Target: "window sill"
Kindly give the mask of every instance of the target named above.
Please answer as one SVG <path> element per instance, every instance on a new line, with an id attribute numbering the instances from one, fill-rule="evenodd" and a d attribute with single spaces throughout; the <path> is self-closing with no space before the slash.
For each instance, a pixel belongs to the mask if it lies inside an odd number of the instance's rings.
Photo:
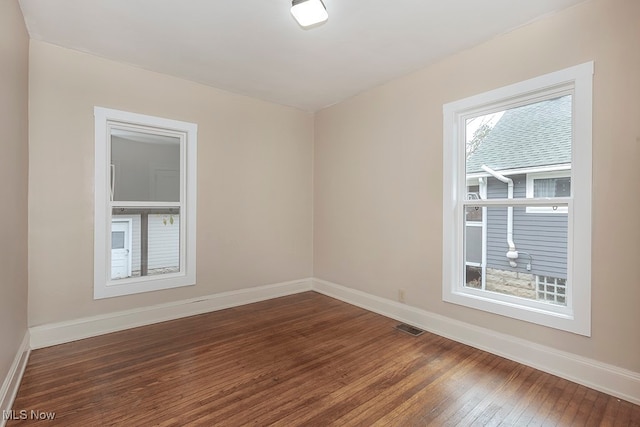
<path id="1" fill-rule="evenodd" d="M 94 299 L 101 299 L 134 294 L 195 285 L 195 275 L 187 275 L 183 273 L 175 273 L 159 276 L 136 277 L 109 281 L 102 286 L 94 286 Z"/>
<path id="2" fill-rule="evenodd" d="M 481 290 L 466 289 L 447 292 L 443 295 L 443 301 L 487 312 L 494 314 L 537 324 L 586 336 L 591 336 L 589 319 L 581 319 L 571 310 L 567 307 L 558 305 L 556 306 L 531 300 L 503 295 Z"/>

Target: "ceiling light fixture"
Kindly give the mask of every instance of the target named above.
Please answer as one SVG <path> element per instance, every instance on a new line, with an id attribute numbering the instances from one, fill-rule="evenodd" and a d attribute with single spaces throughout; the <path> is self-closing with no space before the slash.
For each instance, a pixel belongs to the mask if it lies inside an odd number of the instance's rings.
<path id="1" fill-rule="evenodd" d="M 303 27 L 307 27 L 326 21 L 328 18 L 328 14 L 325 6 L 322 0 L 293 0 L 292 2 L 291 13 L 298 23 Z"/>

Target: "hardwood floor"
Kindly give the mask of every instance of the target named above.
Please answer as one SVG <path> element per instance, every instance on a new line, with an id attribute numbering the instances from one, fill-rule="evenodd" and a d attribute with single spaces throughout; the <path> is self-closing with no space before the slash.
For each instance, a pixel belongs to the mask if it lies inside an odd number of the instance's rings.
<path id="1" fill-rule="evenodd" d="M 10 420 L 7 425 L 124 426 L 243 425 L 316 426 L 337 425 L 382 426 L 498 426 L 598 426 L 640 426 L 640 407 L 607 395 L 511 361 L 429 333 L 416 337 L 394 330 L 395 321 L 310 291 L 306 293 L 125 331 L 33 351 L 14 405 L 14 417 L 26 416 L 27 420 Z M 31 410 L 56 413 L 54 421 L 38 421 L 31 419 Z"/>

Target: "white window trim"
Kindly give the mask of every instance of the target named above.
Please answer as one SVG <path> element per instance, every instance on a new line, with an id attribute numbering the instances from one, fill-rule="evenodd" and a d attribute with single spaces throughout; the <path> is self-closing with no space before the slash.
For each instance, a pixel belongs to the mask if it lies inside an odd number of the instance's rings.
<path id="1" fill-rule="evenodd" d="M 592 178 L 592 99 L 593 61 L 572 67 L 443 105 L 443 300 L 449 302 L 586 336 L 591 336 L 591 186 Z M 464 195 L 466 183 L 465 170 L 464 119 L 470 115 L 509 108 L 568 92 L 573 94 L 572 194 L 570 198 L 561 198 L 556 202 L 568 205 L 568 236 L 567 307 L 555 307 L 532 300 L 464 287 L 463 231 L 464 223 L 464 200 L 457 195 Z M 521 200 L 529 204 L 544 206 L 546 201 L 537 199 Z M 517 199 L 507 201 L 511 204 Z"/>
<path id="2" fill-rule="evenodd" d="M 94 106 L 95 128 L 95 201 L 94 228 L 94 299 L 99 299 L 192 285 L 196 284 L 196 239 L 197 153 L 197 124 Z M 181 197 L 185 198 L 179 203 L 154 203 L 160 206 L 174 205 L 181 206 L 181 246 L 180 251 L 181 267 L 180 272 L 160 275 L 115 280 L 111 280 L 111 268 L 110 234 L 112 217 L 110 195 L 110 127 L 113 123 L 118 127 L 134 127 L 152 128 L 159 133 L 170 134 L 181 138 L 181 166 L 185 171 L 181 184 Z M 118 202 L 118 206 L 139 205 L 134 202 Z M 154 205 L 153 201 L 144 205 Z"/>
<path id="3" fill-rule="evenodd" d="M 534 197 L 534 180 L 539 179 L 571 177 L 571 169 L 563 169 L 565 170 L 560 170 L 544 172 L 530 173 L 526 175 L 526 198 L 530 199 Z M 568 210 L 566 206 L 526 206 L 526 213 L 562 214 L 567 214 Z"/>

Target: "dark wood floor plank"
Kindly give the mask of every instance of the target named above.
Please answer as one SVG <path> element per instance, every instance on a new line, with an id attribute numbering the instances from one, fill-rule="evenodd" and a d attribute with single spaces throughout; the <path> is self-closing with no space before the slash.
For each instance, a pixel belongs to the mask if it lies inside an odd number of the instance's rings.
<path id="1" fill-rule="evenodd" d="M 13 409 L 56 412 L 54 421 L 10 420 L 7 425 L 114 426 L 254 425 L 293 426 L 362 426 L 554 425 L 640 425 L 640 407 L 503 358 L 429 333 L 414 337 L 395 330 L 396 321 L 312 292 L 304 293 L 110 334 L 32 351 Z"/>
<path id="2" fill-rule="evenodd" d="M 620 408 L 620 399 L 616 399 L 615 397 L 610 396 L 607 398 L 607 402 L 603 416 L 601 424 L 604 427 L 613 427 L 618 413 Z"/>
<path id="3" fill-rule="evenodd" d="M 640 412 L 637 406 L 632 404 L 628 402 L 623 401 L 620 410 L 620 415 L 621 413 L 619 424 L 621 425 L 636 426 L 640 426 Z M 616 423 L 618 423 L 618 416 L 616 419 Z"/>
<path id="4" fill-rule="evenodd" d="M 515 423 L 517 425 L 541 425 L 544 420 L 544 416 L 549 412 L 540 413 L 542 406 L 548 395 L 552 393 L 553 386 L 558 378 L 552 375 L 546 374 L 541 374 L 539 380 L 539 387 L 534 386 L 525 396 L 525 398 L 529 403 Z M 539 420 L 536 420 L 536 416 L 541 415 L 543 419 Z"/>
<path id="5" fill-rule="evenodd" d="M 492 369 L 501 361 L 488 353 L 472 351 L 469 356 L 460 362 L 452 375 L 441 376 L 430 384 L 415 393 L 382 418 L 377 421 L 375 425 L 396 425 L 401 424 L 403 420 L 410 419 L 416 420 L 416 425 L 427 425 L 439 416 L 456 401 L 468 390 L 468 384 L 476 384 L 486 378 L 483 371 Z M 480 365 L 484 369 L 479 369 Z"/>
<path id="6" fill-rule="evenodd" d="M 404 364 L 389 366 L 391 373 L 381 382 L 371 384 L 370 390 L 362 392 L 365 396 L 366 401 L 350 411 L 336 421 L 342 425 L 349 425 L 358 422 L 367 425 L 371 425 L 393 409 L 399 406 L 413 395 L 424 389 L 432 389 L 434 384 L 444 375 L 464 361 L 469 355 L 471 351 L 461 352 L 455 350 L 441 354 L 445 357 L 435 359 L 431 358 L 422 358 L 409 365 Z"/>
<path id="7" fill-rule="evenodd" d="M 471 411 L 465 415 L 462 419 L 455 422 L 461 425 L 472 425 L 485 411 L 489 411 L 492 418 L 495 413 L 499 410 L 500 405 L 495 405 L 496 400 L 499 399 L 503 391 L 503 387 L 506 385 L 504 380 L 493 384 L 491 388 L 487 390 Z M 536 381 L 527 388 L 527 394 L 535 393 L 541 381 L 544 381 L 544 377 L 536 377 Z M 523 400 L 520 395 L 518 397 L 518 402 Z M 527 403 L 530 403 L 530 399 L 525 399 Z M 491 413 L 494 408 L 495 412 Z"/>
<path id="8" fill-rule="evenodd" d="M 588 417 L 584 425 L 587 426 L 598 426 L 602 425 L 603 420 L 609 396 L 602 393 L 597 393 L 595 402 L 588 410 Z"/>
<path id="9" fill-rule="evenodd" d="M 534 385 L 537 377 L 539 373 L 532 368 L 521 365 L 517 365 L 518 369 L 513 373 L 517 375 L 510 376 L 493 397 L 491 404 L 492 409 L 497 408 L 492 414 L 488 413 L 492 416 L 489 418 L 483 414 L 475 420 L 482 422 L 485 426 L 505 426 L 514 423 L 513 419 L 517 418 L 523 411 L 526 401 L 523 397 Z"/>
<path id="10" fill-rule="evenodd" d="M 516 364 L 507 360 L 504 364 L 508 373 L 502 379 L 498 386 L 488 382 L 489 386 L 475 387 L 470 387 L 469 393 L 462 396 L 459 408 L 452 407 L 450 411 L 457 409 L 451 416 L 446 419 L 446 425 L 460 425 L 465 418 L 473 418 L 479 416 L 477 411 L 474 417 L 469 416 L 478 406 L 482 404 L 485 398 L 490 391 L 498 387 L 505 389 L 505 396 L 508 403 L 512 400 L 508 397 L 511 393 L 515 393 L 523 387 L 524 383 L 527 390 L 535 378 L 534 369 Z M 490 374 L 486 381 L 495 380 Z M 503 406 L 503 409 L 508 410 L 511 404 Z M 518 399 L 514 399 L 514 404 L 518 402 Z"/>
<path id="11" fill-rule="evenodd" d="M 559 424 L 565 426 L 574 425 L 574 421 L 576 417 L 577 412 L 583 401 L 588 390 L 586 387 L 578 385 L 576 392 L 572 398 L 572 399 L 568 401 L 564 411 L 560 419 Z"/>
<path id="12" fill-rule="evenodd" d="M 542 426 L 547 427 L 552 427 L 558 425 L 568 404 L 574 397 L 578 388 L 578 384 L 572 382 L 560 380 L 558 386 L 561 390 L 561 391 L 554 403 L 553 407 L 548 414 L 546 418 L 542 423 Z"/>

